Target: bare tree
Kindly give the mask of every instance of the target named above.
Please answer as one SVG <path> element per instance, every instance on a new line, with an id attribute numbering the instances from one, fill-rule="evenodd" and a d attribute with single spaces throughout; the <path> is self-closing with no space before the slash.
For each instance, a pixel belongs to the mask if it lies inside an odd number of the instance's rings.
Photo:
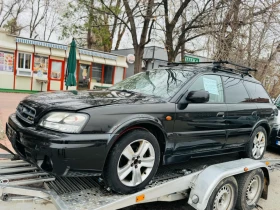
<path id="1" fill-rule="evenodd" d="M 253 24 L 259 24 L 264 16 L 274 12 L 276 8 L 280 3 L 280 1 L 266 1 L 265 5 L 261 0 L 252 2 L 254 3 L 249 2 L 248 4 L 239 0 L 234 0 L 232 1 L 221 1 L 222 5 L 222 9 L 215 13 L 216 17 L 213 18 L 213 22 L 215 23 L 210 26 L 215 28 L 211 35 L 214 37 L 215 46 L 214 59 L 219 60 L 225 60 L 229 58 L 231 52 L 235 52 L 234 49 L 236 47 L 234 43 L 244 39 L 244 35 L 248 41 L 249 40 L 248 46 L 251 46 L 250 42 L 252 39 L 252 30 Z M 250 47 L 247 51 L 249 54 L 249 61 L 245 63 L 251 64 L 252 54 L 251 56 Z M 242 31 L 245 27 L 247 32 Z"/>
<path id="2" fill-rule="evenodd" d="M 18 22 L 18 18 L 21 13 L 26 9 L 26 5 L 27 0 L 12 0 L 10 1 L 3 1 L 0 13 L 0 27 L 2 27 L 6 24 L 8 24 L 7 22 L 12 19 L 14 20 L 11 22 L 17 23 L 18 27 L 19 26 Z"/>
<path id="3" fill-rule="evenodd" d="M 29 6 L 30 12 L 30 18 L 28 27 L 29 29 L 29 38 L 37 38 L 39 35 L 36 31 L 37 28 L 42 22 L 46 16 L 48 12 L 50 3 L 50 0 L 29 0 L 30 8 Z"/>
<path id="4" fill-rule="evenodd" d="M 59 25 L 59 12 L 61 9 L 60 5 L 58 1 L 54 2 L 51 2 L 49 6 L 49 8 L 45 15 L 42 22 L 43 32 L 40 37 L 42 39 L 46 41 L 49 41 L 51 37 L 51 36 L 58 27 Z"/>
<path id="5" fill-rule="evenodd" d="M 101 2 L 110 12 L 112 16 L 113 16 L 123 23 L 131 34 L 135 57 L 134 69 L 134 73 L 142 72 L 142 62 L 144 51 L 145 46 L 151 41 L 151 34 L 154 27 L 154 23 L 156 19 L 154 15 L 158 8 L 159 8 L 160 4 L 155 4 L 154 0 L 139 1 L 133 2 L 127 0 L 123 0 L 126 15 L 129 20 L 126 21 L 119 17 L 118 14 L 110 9 L 104 0 L 101 0 Z M 136 25 L 140 23 L 140 28 Z"/>
<path id="6" fill-rule="evenodd" d="M 186 43 L 190 42 L 196 39 L 209 33 L 208 28 L 204 29 L 206 27 L 210 24 L 206 21 L 208 16 L 212 9 L 211 0 L 196 1 L 194 0 L 185 0 L 177 1 L 163 0 L 163 11 L 158 15 L 164 17 L 163 23 L 164 23 L 162 27 L 162 22 L 158 21 L 157 24 L 157 30 L 162 31 L 164 35 L 164 45 L 167 52 L 169 62 L 175 61 L 176 56 L 181 53 L 181 59 L 183 59 L 186 52 L 193 52 L 193 50 L 185 48 Z"/>

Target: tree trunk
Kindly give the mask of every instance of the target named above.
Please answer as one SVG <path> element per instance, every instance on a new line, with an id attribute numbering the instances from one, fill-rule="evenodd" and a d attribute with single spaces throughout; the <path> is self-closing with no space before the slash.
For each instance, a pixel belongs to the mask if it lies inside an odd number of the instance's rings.
<path id="1" fill-rule="evenodd" d="M 217 51 L 215 55 L 215 59 L 218 60 L 227 60 L 231 51 L 232 46 L 234 38 L 235 38 L 240 27 L 239 21 L 238 19 L 239 13 L 239 9 L 241 2 L 241 0 L 234 0 L 227 13 L 224 20 L 223 21 L 223 25 L 221 31 L 220 39 L 218 44 Z M 227 28 L 230 27 L 232 31 L 228 32 Z"/>
<path id="2" fill-rule="evenodd" d="M 136 74 L 142 71 L 142 63 L 144 51 L 144 47 L 138 46 L 134 46 L 135 56 L 134 70 L 134 74 Z"/>
<path id="3" fill-rule="evenodd" d="M 182 25 L 181 32 L 183 35 L 186 27 L 186 14 L 185 9 L 182 14 Z M 181 62 L 184 62 L 185 52 L 185 43 L 183 43 L 181 47 Z M 183 2 L 182 0 L 181 0 L 181 6 Z M 184 36 L 185 38 L 185 35 Z"/>
<path id="4" fill-rule="evenodd" d="M 94 0 L 91 0 L 90 5 L 91 7 L 90 7 L 88 12 L 89 14 L 88 13 L 89 17 L 88 21 L 87 34 L 87 48 L 90 49 L 92 48 L 93 43 L 92 32 L 92 28 L 91 28 L 93 21 L 93 11 L 92 6 L 94 5 Z"/>

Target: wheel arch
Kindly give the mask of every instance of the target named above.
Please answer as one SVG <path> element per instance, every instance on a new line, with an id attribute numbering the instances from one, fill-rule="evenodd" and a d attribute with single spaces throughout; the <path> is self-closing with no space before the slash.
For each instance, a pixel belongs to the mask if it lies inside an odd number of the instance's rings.
<path id="1" fill-rule="evenodd" d="M 107 151 L 106 160 L 108 155 L 108 154 L 113 147 L 118 141 L 122 136 L 131 131 L 137 129 L 142 129 L 147 131 L 153 134 L 157 140 L 159 144 L 160 148 L 160 157 L 161 161 L 166 148 L 167 138 L 167 134 L 164 129 L 162 124 L 158 122 L 160 122 L 161 121 L 148 117 L 150 118 L 140 118 L 142 119 L 137 118 L 127 121 L 114 130 L 107 144 Z"/>
<path id="2" fill-rule="evenodd" d="M 232 176 L 236 177 L 238 175 L 261 168 L 264 172 L 264 176 L 269 178 L 268 171 L 265 164 L 261 161 L 257 161 L 247 158 L 245 159 L 241 159 L 229 162 L 226 162 L 209 166 L 201 172 L 195 181 L 194 185 L 190 192 L 188 203 L 192 206 L 197 209 L 205 209 L 207 205 L 209 199 L 214 190 L 218 185 L 221 181 L 228 177 Z M 192 200 L 194 195 L 198 196 L 199 200 L 196 204 Z M 245 170 L 246 167 L 249 171 L 245 172 L 244 168 Z"/>
<path id="3" fill-rule="evenodd" d="M 262 198 L 266 200 L 268 197 L 268 187 L 270 183 L 270 178 L 268 169 L 265 167 L 263 167 L 261 168 L 264 174 L 264 186 L 263 191 L 261 197 Z"/>
<path id="4" fill-rule="evenodd" d="M 257 127 L 261 126 L 265 129 L 267 134 L 267 138 L 269 137 L 271 130 L 271 126 L 270 128 L 269 124 L 267 120 L 262 120 L 258 122 L 257 122 L 254 126 L 252 130 L 251 136 L 252 134 Z"/>

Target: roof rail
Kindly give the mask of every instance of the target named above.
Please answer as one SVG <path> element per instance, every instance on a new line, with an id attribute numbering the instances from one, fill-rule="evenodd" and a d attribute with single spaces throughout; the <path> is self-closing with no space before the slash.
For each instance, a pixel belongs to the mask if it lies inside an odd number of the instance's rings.
<path id="1" fill-rule="evenodd" d="M 211 62 L 190 62 L 186 63 L 182 62 L 173 62 L 167 63 L 168 66 L 172 66 L 187 65 L 191 65 L 208 64 L 213 64 L 213 66 L 212 70 L 215 71 L 223 71 L 238 72 L 242 74 L 243 75 L 250 75 L 249 72 L 252 71 L 257 71 L 256 69 L 252 69 L 252 68 L 240 65 L 232 62 L 226 61 L 213 61 Z M 228 64 L 233 66 L 238 67 L 237 69 L 229 68 L 224 67 L 224 64 Z"/>

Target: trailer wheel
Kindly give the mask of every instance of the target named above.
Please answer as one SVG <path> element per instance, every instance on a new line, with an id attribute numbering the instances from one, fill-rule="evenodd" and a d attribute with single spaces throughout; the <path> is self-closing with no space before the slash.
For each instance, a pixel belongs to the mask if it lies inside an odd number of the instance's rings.
<path id="1" fill-rule="evenodd" d="M 264 184 L 264 175 L 262 170 L 261 169 L 257 169 L 250 172 L 243 174 L 237 175 L 236 178 L 238 183 L 239 189 L 239 190 L 236 209 L 240 210 L 250 210 L 254 209 L 260 198 L 263 190 Z"/>
<path id="2" fill-rule="evenodd" d="M 233 177 L 228 177 L 221 181 L 214 190 L 208 202 L 208 204 L 206 210 L 233 210 L 236 204 L 238 189 L 237 180 Z"/>

